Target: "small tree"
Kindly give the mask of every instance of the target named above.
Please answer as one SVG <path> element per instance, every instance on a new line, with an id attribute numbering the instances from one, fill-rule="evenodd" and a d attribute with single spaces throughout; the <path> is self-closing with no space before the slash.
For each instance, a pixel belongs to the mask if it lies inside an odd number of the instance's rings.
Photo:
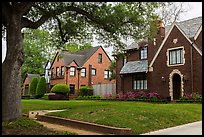
<path id="1" fill-rule="evenodd" d="M 45 77 L 41 77 L 37 85 L 36 92 L 36 98 L 40 98 L 43 97 L 46 92 L 46 82 Z"/>
<path id="2" fill-rule="evenodd" d="M 29 88 L 29 93 L 31 96 L 35 96 L 36 94 L 36 90 L 38 82 L 38 79 L 35 75 L 31 80 L 31 82 Z"/>
<path id="3" fill-rule="evenodd" d="M 48 98 L 51 99 L 58 99 L 56 100 L 61 99 L 67 99 L 67 93 L 68 94 L 68 98 L 69 100 L 69 96 L 68 92 L 69 94 L 70 92 L 70 88 L 65 84 L 56 84 L 56 85 L 52 87 L 51 92 L 56 94 L 54 95 L 49 95 Z"/>

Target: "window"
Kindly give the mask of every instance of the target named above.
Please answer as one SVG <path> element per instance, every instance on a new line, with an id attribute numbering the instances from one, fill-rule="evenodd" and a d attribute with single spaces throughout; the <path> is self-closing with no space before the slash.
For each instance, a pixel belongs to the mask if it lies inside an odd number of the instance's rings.
<path id="1" fill-rule="evenodd" d="M 70 67 L 70 76 L 75 76 L 75 67 Z"/>
<path id="2" fill-rule="evenodd" d="M 133 89 L 136 90 L 143 90 L 147 89 L 147 78 L 145 74 L 139 74 L 135 76 L 134 75 L 133 82 Z"/>
<path id="3" fill-rule="evenodd" d="M 105 70 L 104 73 L 104 79 L 110 79 L 110 78 L 112 74 L 110 70 Z"/>
<path id="4" fill-rule="evenodd" d="M 102 54 L 100 52 L 98 55 L 98 63 L 102 63 Z"/>
<path id="5" fill-rule="evenodd" d="M 64 66 L 61 66 L 61 75 L 64 76 Z"/>
<path id="6" fill-rule="evenodd" d="M 171 50 L 169 50 L 169 63 L 170 65 L 177 64 L 182 64 L 183 62 L 183 48 L 179 49 Z"/>
<path id="7" fill-rule="evenodd" d="M 96 74 L 96 69 L 92 68 L 91 74 L 93 75 L 91 76 L 95 76 Z"/>
<path id="8" fill-rule="evenodd" d="M 59 67 L 56 67 L 56 77 L 60 76 L 59 75 Z"/>
<path id="9" fill-rule="evenodd" d="M 81 77 L 86 77 L 86 68 L 82 68 L 84 69 L 81 69 Z"/>
<path id="10" fill-rule="evenodd" d="M 141 59 L 147 59 L 147 47 L 145 47 L 141 49 L 141 54 L 140 55 Z"/>

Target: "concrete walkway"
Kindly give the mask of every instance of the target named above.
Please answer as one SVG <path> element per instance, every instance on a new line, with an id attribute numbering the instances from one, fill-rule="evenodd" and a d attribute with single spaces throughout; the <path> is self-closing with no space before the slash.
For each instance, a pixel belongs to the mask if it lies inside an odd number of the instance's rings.
<path id="1" fill-rule="evenodd" d="M 140 135 L 202 135 L 202 121 L 197 121 L 199 122 L 189 123 L 187 124 L 174 127 L 160 130 L 156 131 L 143 134 Z"/>

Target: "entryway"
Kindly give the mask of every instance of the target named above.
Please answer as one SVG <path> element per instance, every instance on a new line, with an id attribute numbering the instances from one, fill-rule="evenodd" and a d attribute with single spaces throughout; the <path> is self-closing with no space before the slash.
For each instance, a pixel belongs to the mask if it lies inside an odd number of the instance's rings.
<path id="1" fill-rule="evenodd" d="M 173 100 L 176 100 L 180 98 L 181 96 L 181 78 L 179 74 L 174 74 L 172 79 L 173 83 Z"/>

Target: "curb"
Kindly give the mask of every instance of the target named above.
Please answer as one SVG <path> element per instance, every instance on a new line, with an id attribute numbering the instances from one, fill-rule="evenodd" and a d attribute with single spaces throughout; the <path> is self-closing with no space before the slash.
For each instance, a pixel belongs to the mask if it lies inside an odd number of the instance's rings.
<path id="1" fill-rule="evenodd" d="M 120 128 L 108 126 L 102 125 L 97 124 L 88 122 L 81 121 L 69 119 L 56 117 L 52 116 L 40 115 L 36 115 L 37 120 L 46 122 L 50 123 L 57 124 L 65 126 L 71 126 L 71 127 L 80 129 L 87 130 L 95 132 L 105 133 L 108 134 L 125 135 L 131 135 L 132 133 L 132 132 L 131 128 Z"/>

